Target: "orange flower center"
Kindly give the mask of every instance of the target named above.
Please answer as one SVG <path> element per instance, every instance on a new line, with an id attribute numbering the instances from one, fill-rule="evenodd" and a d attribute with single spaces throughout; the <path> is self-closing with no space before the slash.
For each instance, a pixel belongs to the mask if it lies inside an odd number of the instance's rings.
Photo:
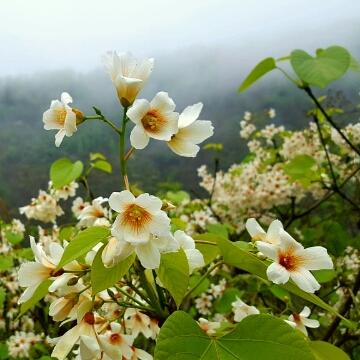
<path id="1" fill-rule="evenodd" d="M 293 313 L 293 316 L 294 320 L 296 323 L 300 323 L 301 321 L 300 315 L 296 313 Z"/>
<path id="2" fill-rule="evenodd" d="M 88 324 L 90 325 L 94 325 L 95 323 L 95 318 L 93 313 L 89 312 L 87 312 L 84 317 L 84 321 Z"/>
<path id="3" fill-rule="evenodd" d="M 122 225 L 131 227 L 133 231 L 138 233 L 145 225 L 151 221 L 152 217 L 150 213 L 143 208 L 135 204 L 132 204 L 128 205 L 123 215 L 122 224 Z"/>
<path id="4" fill-rule="evenodd" d="M 158 133 L 161 129 L 166 123 L 166 119 L 160 114 L 158 110 L 154 109 L 148 111 L 146 115 L 143 117 L 141 121 L 143 126 L 145 130 L 151 133 Z"/>
<path id="5" fill-rule="evenodd" d="M 120 344 L 122 339 L 120 335 L 121 334 L 114 333 L 112 334 L 111 334 L 109 339 L 111 344 L 115 345 L 119 345 Z"/>
<path id="6" fill-rule="evenodd" d="M 279 264 L 289 271 L 295 271 L 298 269 L 302 262 L 302 258 L 294 254 L 294 250 L 292 249 L 288 249 L 285 251 L 280 251 L 278 255 L 278 258 Z"/>
<path id="7" fill-rule="evenodd" d="M 58 109 L 57 111 L 56 109 L 56 122 L 60 125 L 64 125 L 66 116 L 67 114 L 66 110 L 62 109 Z"/>

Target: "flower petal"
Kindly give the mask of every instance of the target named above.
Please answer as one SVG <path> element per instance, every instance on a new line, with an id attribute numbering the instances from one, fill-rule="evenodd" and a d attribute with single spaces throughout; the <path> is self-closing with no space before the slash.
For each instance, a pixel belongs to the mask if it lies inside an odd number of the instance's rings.
<path id="1" fill-rule="evenodd" d="M 255 218 L 248 218 L 245 225 L 246 229 L 250 235 L 253 240 L 265 240 L 266 234 L 266 233 L 260 225 Z"/>
<path id="2" fill-rule="evenodd" d="M 198 118 L 203 107 L 203 104 L 200 102 L 193 105 L 186 107 L 180 115 L 178 124 L 179 128 L 183 128 L 188 126 L 194 122 Z"/>
<path id="3" fill-rule="evenodd" d="M 109 204 L 112 210 L 116 211 L 116 212 L 120 213 L 125 211 L 128 204 L 134 203 L 135 199 L 135 197 L 130 191 L 126 190 L 125 190 L 121 192 L 114 192 L 110 195 L 109 200 Z"/>
<path id="4" fill-rule="evenodd" d="M 180 129 L 177 135 L 183 139 L 198 144 L 202 142 L 214 134 L 214 128 L 211 122 L 211 121 L 202 120 L 198 120 L 192 124 L 187 127 Z"/>
<path id="5" fill-rule="evenodd" d="M 151 195 L 147 193 L 143 193 L 136 198 L 135 203 L 136 204 L 151 213 L 155 212 L 160 211 L 162 206 L 162 202 L 158 197 Z"/>
<path id="6" fill-rule="evenodd" d="M 136 125 L 133 129 L 130 134 L 130 141 L 132 146 L 136 149 L 140 150 L 145 148 L 148 144 L 150 139 L 149 136 L 141 125 Z"/>
<path id="7" fill-rule="evenodd" d="M 326 248 L 319 246 L 316 246 L 308 248 L 305 249 L 301 252 L 303 257 L 305 261 L 303 266 L 308 270 L 334 269 L 333 268 L 333 264 L 332 260 L 328 254 Z"/>
<path id="8" fill-rule="evenodd" d="M 167 142 L 168 145 L 171 150 L 175 153 L 180 156 L 189 157 L 196 157 L 197 153 L 199 152 L 200 148 L 199 146 L 188 141 L 182 140 L 181 138 L 177 137 L 177 133 L 175 136 L 171 138 L 171 140 Z"/>
<path id="9" fill-rule="evenodd" d="M 280 231 L 283 230 L 283 226 L 280 220 L 275 219 L 277 220 L 272 221 L 268 229 L 266 239 L 269 242 L 275 244 L 280 244 Z"/>
<path id="10" fill-rule="evenodd" d="M 288 233 L 285 230 L 281 229 L 279 231 L 281 248 L 284 249 L 292 249 L 296 251 L 304 249 L 304 247 L 298 242 Z"/>
<path id="11" fill-rule="evenodd" d="M 256 241 L 256 243 L 257 249 L 267 257 L 274 261 L 277 259 L 278 249 L 279 249 L 277 245 L 274 245 L 266 242 L 260 241 Z"/>
<path id="12" fill-rule="evenodd" d="M 67 105 L 68 104 L 73 102 L 73 100 L 71 96 L 67 92 L 63 92 L 61 95 L 61 102 Z"/>
<path id="13" fill-rule="evenodd" d="M 303 324 L 307 327 L 312 328 L 317 328 L 321 325 L 320 324 L 318 320 L 305 318 L 306 319 L 302 319 Z"/>
<path id="14" fill-rule="evenodd" d="M 320 289 L 320 285 L 311 273 L 307 270 L 303 268 L 302 268 L 295 272 L 291 272 L 290 275 L 291 278 L 296 284 L 300 289 L 306 292 L 313 293 L 318 290 Z"/>
<path id="15" fill-rule="evenodd" d="M 56 147 L 59 147 L 61 144 L 66 134 L 66 133 L 65 129 L 60 129 L 56 135 L 55 136 L 55 143 Z"/>
<path id="16" fill-rule="evenodd" d="M 174 102 L 169 96 L 167 92 L 158 92 L 150 103 L 151 107 L 151 108 L 160 110 L 161 112 L 165 113 L 174 111 L 176 106 Z"/>
<path id="17" fill-rule="evenodd" d="M 288 282 L 290 275 L 288 271 L 278 263 L 272 263 L 267 269 L 267 275 L 268 279 L 276 284 L 284 284 Z"/>
<path id="18" fill-rule="evenodd" d="M 127 111 L 127 115 L 130 120 L 136 124 L 140 124 L 142 119 L 150 109 L 150 104 L 147 100 L 143 99 L 140 99 L 135 101 L 133 105 Z"/>
<path id="19" fill-rule="evenodd" d="M 143 267 L 149 269 L 154 269 L 159 267 L 160 263 L 160 253 L 158 249 L 153 245 L 151 241 L 150 240 L 147 244 L 139 245 L 137 245 L 135 250 L 138 257 Z"/>

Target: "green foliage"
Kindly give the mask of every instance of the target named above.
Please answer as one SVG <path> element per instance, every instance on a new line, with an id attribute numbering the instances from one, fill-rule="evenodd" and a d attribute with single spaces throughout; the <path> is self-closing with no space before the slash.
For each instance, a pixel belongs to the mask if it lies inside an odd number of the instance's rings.
<path id="1" fill-rule="evenodd" d="M 6 343 L 0 343 L 0 360 L 4 360 L 8 359 L 9 355 L 9 353 L 8 348 Z"/>
<path id="2" fill-rule="evenodd" d="M 220 237 L 219 237 L 217 241 L 225 262 L 240 269 L 247 271 L 266 280 L 267 280 L 266 271 L 268 265 L 254 255 L 239 248 L 229 241 Z M 339 315 L 335 309 L 326 303 L 317 296 L 313 294 L 307 293 L 301 290 L 293 283 L 290 280 L 289 282 L 280 286 L 295 295 L 300 297 L 332 313 L 340 317 L 346 321 L 348 321 Z"/>
<path id="3" fill-rule="evenodd" d="M 204 243 L 198 242 L 196 242 L 196 248 L 202 253 L 206 265 L 211 263 L 220 253 L 219 249 L 216 242 L 217 236 L 216 234 L 206 233 L 202 234 L 201 234 L 194 236 L 194 240 L 204 241 Z"/>
<path id="4" fill-rule="evenodd" d="M 0 287 L 0 309 L 2 308 L 6 299 L 6 289 L 4 287 Z"/>
<path id="5" fill-rule="evenodd" d="M 37 303 L 47 295 L 49 286 L 51 285 L 52 281 L 53 280 L 48 279 L 46 280 L 45 280 L 38 286 L 33 295 L 29 300 L 22 304 L 21 304 L 19 317 L 20 316 L 27 312 L 30 308 L 34 307 Z"/>
<path id="6" fill-rule="evenodd" d="M 333 81 L 338 79 L 344 75 L 349 68 L 351 60 L 351 55 L 345 48 L 338 46 L 332 46 L 326 49 L 318 49 L 316 52 L 316 58 L 311 56 L 306 52 L 302 50 L 296 50 L 292 51 L 290 61 L 295 72 L 301 80 L 308 84 L 317 86 L 323 88 L 329 85 Z"/>
<path id="7" fill-rule="evenodd" d="M 243 293 L 239 290 L 235 288 L 229 288 L 224 291 L 224 292 L 221 297 L 219 297 L 216 301 L 214 305 L 216 312 L 227 315 L 231 313 L 232 309 L 232 305 L 230 305 L 238 299 L 236 298 L 241 298 L 241 297 Z"/>
<path id="8" fill-rule="evenodd" d="M 105 241 L 110 235 L 110 230 L 105 227 L 95 226 L 84 230 L 77 234 L 65 249 L 62 257 L 58 265 L 58 269 L 59 269 L 70 262 L 84 255 L 92 249 L 96 245 L 100 242 Z"/>
<path id="9" fill-rule="evenodd" d="M 198 274 L 194 274 L 190 277 L 189 284 L 189 288 L 193 289 L 196 285 L 196 287 L 191 293 L 192 296 L 194 297 L 198 296 L 203 293 L 207 291 L 210 285 L 210 282 L 208 278 L 200 279 L 203 277 L 202 276 Z M 199 283 L 201 279 L 201 283 L 199 285 Z"/>
<path id="10" fill-rule="evenodd" d="M 305 186 L 309 186 L 312 182 L 317 181 L 320 179 L 319 173 L 316 169 L 316 163 L 315 159 L 310 156 L 306 155 L 298 155 L 288 163 L 283 166 L 284 172 L 289 176 L 290 180 L 299 182 Z"/>
<path id="11" fill-rule="evenodd" d="M 117 282 L 122 279 L 124 275 L 128 272 L 135 260 L 135 253 L 132 254 L 113 267 L 109 268 L 106 268 L 103 263 L 101 257 L 102 252 L 105 246 L 102 246 L 97 253 L 93 261 L 91 271 L 91 278 L 92 294 L 94 295 L 101 291 L 111 287 Z"/>
<path id="12" fill-rule="evenodd" d="M 62 241 L 67 240 L 65 241 L 70 241 L 72 237 L 73 237 L 76 230 L 75 230 L 74 226 L 64 226 L 60 228 L 59 237 L 60 240 Z"/>
<path id="13" fill-rule="evenodd" d="M 200 328 L 191 316 L 181 311 L 172 314 L 166 321 L 161 329 L 156 348 L 155 349 L 155 360 L 196 360 L 200 359 L 213 360 L 234 360 L 238 359 L 245 360 L 256 360 L 260 359 L 273 360 L 283 359 L 300 360 L 315 360 L 308 344 L 302 335 L 298 331 L 294 330 L 282 320 L 273 317 L 269 315 L 256 315 L 250 316 L 241 321 L 232 331 L 224 336 L 218 337 L 210 337 L 204 332 Z"/>
<path id="14" fill-rule="evenodd" d="M 271 57 L 270 57 L 263 60 L 255 66 L 255 67 L 246 78 L 242 83 L 239 88 L 239 92 L 241 92 L 247 89 L 248 88 L 259 79 L 269 72 L 277 68 L 276 67 L 275 59 Z"/>
<path id="15" fill-rule="evenodd" d="M 52 163 L 50 170 L 50 179 L 52 182 L 55 189 L 57 189 L 69 184 L 77 179 L 81 176 L 83 169 L 83 164 L 80 160 L 73 163 L 70 159 L 66 158 L 62 158 Z"/>
<path id="16" fill-rule="evenodd" d="M 100 153 L 90 153 L 90 164 L 92 168 L 102 171 L 106 173 L 112 173 L 112 165 L 108 161 L 104 155 Z"/>
<path id="17" fill-rule="evenodd" d="M 189 267 L 187 258 L 184 251 L 181 249 L 177 252 L 165 253 L 161 255 L 161 260 L 160 265 L 158 270 L 158 274 L 159 278 L 163 285 L 170 293 L 174 299 L 177 307 L 179 307 L 183 299 L 188 287 L 189 283 Z"/>
<path id="18" fill-rule="evenodd" d="M 5 234 L 6 238 L 11 244 L 15 245 L 21 243 L 23 240 L 23 235 L 19 233 L 15 233 L 9 232 L 7 231 Z"/>
<path id="19" fill-rule="evenodd" d="M 315 277 L 320 284 L 328 282 L 334 279 L 336 276 L 337 275 L 335 270 L 331 269 L 324 269 L 326 270 L 322 270 L 314 271 L 313 273 Z"/>
<path id="20" fill-rule="evenodd" d="M 0 258 L 0 271 L 2 271 L 11 270 L 13 267 L 13 259 L 12 257 L 7 255 L 2 255 L 1 253 Z"/>
<path id="21" fill-rule="evenodd" d="M 314 355 L 316 360 L 350 360 L 349 356 L 347 354 L 337 347 L 329 343 L 322 341 L 313 341 L 311 342 L 310 343 L 310 347 Z"/>
<path id="22" fill-rule="evenodd" d="M 175 205 L 180 205 L 182 202 L 190 200 L 190 197 L 188 193 L 184 191 L 180 190 L 182 191 L 168 191 L 165 196 L 168 201 Z"/>

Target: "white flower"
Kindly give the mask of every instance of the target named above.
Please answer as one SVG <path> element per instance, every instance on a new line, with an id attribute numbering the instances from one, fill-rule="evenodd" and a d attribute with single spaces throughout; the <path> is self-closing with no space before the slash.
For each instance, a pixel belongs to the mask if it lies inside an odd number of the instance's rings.
<path id="1" fill-rule="evenodd" d="M 108 52 L 103 58 L 105 67 L 109 74 L 116 88 L 119 100 L 124 107 L 131 106 L 138 94 L 142 89 L 151 73 L 154 65 L 154 59 L 150 58 L 140 61 L 136 59 L 129 53 L 123 53 L 119 55 L 115 52 Z"/>
<path id="2" fill-rule="evenodd" d="M 309 293 L 313 293 L 321 287 L 309 270 L 333 269 L 333 265 L 332 261 L 325 248 L 320 246 L 311 247 L 306 249 L 294 239 L 284 230 L 280 230 L 280 244 L 276 245 L 261 241 L 256 242 L 257 248 L 266 256 L 275 262 L 270 265 L 267 269 L 267 275 L 270 280 L 277 284 L 282 284 L 287 283 L 290 277 L 296 283 L 299 288 Z"/>
<path id="3" fill-rule="evenodd" d="M 206 319 L 202 318 L 199 318 L 198 322 L 201 329 L 207 333 L 208 335 L 212 335 L 216 333 L 216 328 L 217 330 L 220 326 L 220 322 L 211 322 Z"/>
<path id="4" fill-rule="evenodd" d="M 26 289 L 17 302 L 21 303 L 25 302 L 31 298 L 39 285 L 45 280 L 50 278 L 55 280 L 49 287 L 49 291 L 52 292 L 65 285 L 75 275 L 70 273 L 64 273 L 63 269 L 57 270 L 57 266 L 63 254 L 64 249 L 58 243 L 50 243 L 49 250 L 50 255 L 47 255 L 42 248 L 40 244 L 36 244 L 34 238 L 30 236 L 30 244 L 35 257 L 35 262 L 22 263 L 18 273 L 19 281 L 19 285 L 22 287 L 26 287 Z M 71 262 L 63 268 L 67 270 L 79 270 L 81 269 L 76 262 Z"/>
<path id="5" fill-rule="evenodd" d="M 126 335 L 121 332 L 121 324 L 113 322 L 110 325 L 111 331 L 103 335 L 99 335 L 99 344 L 101 349 L 108 358 L 112 360 L 116 360 L 126 358 L 126 359 L 131 358 L 132 354 L 132 345 L 134 340 L 134 336 Z"/>
<path id="6" fill-rule="evenodd" d="M 170 227 L 170 221 L 165 212 L 161 210 L 162 204 L 160 199 L 146 193 L 136 197 L 130 192 L 126 190 L 125 191 L 112 193 L 109 199 L 110 207 L 118 213 L 115 221 L 112 227 L 112 234 L 120 243 L 117 248 L 112 240 L 107 250 L 115 256 L 120 256 L 122 259 L 126 257 L 133 251 L 135 251 L 140 261 L 145 268 L 157 268 L 160 263 L 160 250 L 165 250 L 171 242 Z M 103 255 L 103 262 L 110 264 L 112 256 Z"/>
<path id="7" fill-rule="evenodd" d="M 270 119 L 271 118 L 272 119 L 276 117 L 276 112 L 274 108 L 270 108 L 268 111 L 268 115 Z"/>
<path id="8" fill-rule="evenodd" d="M 308 318 L 311 312 L 309 307 L 305 306 L 301 312 L 299 314 L 295 313 L 289 316 L 289 320 L 285 320 L 288 324 L 295 328 L 299 329 L 301 331 L 307 336 L 307 332 L 306 327 L 313 328 L 318 328 L 320 325 L 319 321 L 314 319 L 310 319 Z"/>
<path id="9" fill-rule="evenodd" d="M 260 313 L 258 309 L 254 306 L 250 306 L 245 303 L 237 297 L 236 301 L 231 304 L 232 306 L 232 310 L 234 314 L 234 320 L 235 322 L 239 322 L 249 315 L 255 315 Z"/>
<path id="10" fill-rule="evenodd" d="M 189 106 L 179 115 L 178 124 L 178 131 L 172 137 L 170 141 L 168 141 L 168 145 L 172 151 L 181 156 L 188 157 L 195 157 L 200 149 L 201 148 L 197 145 L 213 135 L 213 127 L 211 121 L 203 120 L 197 120 L 203 107 L 203 103 L 198 103 L 191 106 Z"/>
<path id="11" fill-rule="evenodd" d="M 150 317 L 133 308 L 127 308 L 124 315 L 126 328 L 130 329 L 132 335 L 135 339 L 141 332 L 146 338 L 149 338 L 153 336 L 153 332 L 150 327 Z"/>
<path id="12" fill-rule="evenodd" d="M 179 245 L 184 251 L 188 261 L 189 265 L 189 272 L 191 273 L 197 268 L 203 267 L 205 265 L 204 258 L 202 254 L 195 246 L 195 241 L 183 231 L 179 230 L 177 230 L 174 234 L 175 239 Z"/>
<path id="13" fill-rule="evenodd" d="M 80 197 L 78 197 L 73 201 L 71 209 L 74 215 L 78 218 L 84 208 L 90 205 L 88 202 L 84 202 L 84 200 Z"/>
<path id="14" fill-rule="evenodd" d="M 178 131 L 177 123 L 179 114 L 173 110 L 175 110 L 175 104 L 166 92 L 158 92 L 151 102 L 144 99 L 136 100 L 131 108 L 127 112 L 128 118 L 136 124 L 130 135 L 131 145 L 137 149 L 142 149 L 146 147 L 149 142 L 150 138 L 166 141 L 170 141 L 171 137 Z"/>
<path id="15" fill-rule="evenodd" d="M 79 221 L 78 226 L 90 227 L 91 226 L 109 226 L 109 222 L 107 218 L 108 214 L 108 210 L 102 205 L 109 200 L 105 198 L 99 197 L 92 201 L 91 205 L 87 205 L 80 213 L 78 216 Z"/>
<path id="16" fill-rule="evenodd" d="M 64 334 L 60 338 L 52 352 L 51 356 L 56 358 L 59 360 L 63 360 L 67 358 L 67 356 L 73 347 L 79 340 L 81 336 L 87 336 L 93 339 L 94 343 L 97 341 L 97 337 L 96 332 L 94 327 L 95 321 L 95 315 L 91 312 L 86 312 L 83 316 L 79 317 L 78 323 Z"/>
<path id="17" fill-rule="evenodd" d="M 66 185 L 59 189 L 55 189 L 54 192 L 55 197 L 58 199 L 62 199 L 66 200 L 70 197 L 74 197 L 76 193 L 76 189 L 80 186 L 74 181 L 67 185 Z M 50 182 L 49 184 L 51 188 L 52 186 L 52 182 Z"/>
<path id="18" fill-rule="evenodd" d="M 61 95 L 61 101 L 57 100 L 53 100 L 51 103 L 50 109 L 44 112 L 43 116 L 44 130 L 59 130 L 55 137 L 55 145 L 59 147 L 65 135 L 69 137 L 73 135 L 77 131 L 76 122 L 76 114 L 73 110 L 68 104 L 73 102 L 71 97 L 68 93 L 64 92 Z"/>
<path id="19" fill-rule="evenodd" d="M 277 220 L 272 221 L 268 229 L 267 234 L 259 224 L 254 218 L 251 218 L 246 221 L 246 228 L 250 235 L 253 241 L 262 241 L 276 245 L 280 243 L 280 231 L 283 230 L 283 226 L 281 222 Z"/>

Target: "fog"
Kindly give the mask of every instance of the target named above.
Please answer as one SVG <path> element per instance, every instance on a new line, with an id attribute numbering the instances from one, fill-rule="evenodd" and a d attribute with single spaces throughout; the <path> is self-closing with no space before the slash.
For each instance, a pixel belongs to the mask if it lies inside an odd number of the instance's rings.
<path id="1" fill-rule="evenodd" d="M 39 71 L 69 68 L 79 71 L 87 71 L 100 65 L 101 54 L 108 50 L 130 51 L 141 56 L 153 56 L 161 58 L 178 51 L 180 56 L 191 57 L 193 49 L 204 48 L 212 48 L 220 50 L 225 47 L 233 49 L 233 57 L 239 61 L 239 67 L 248 65 L 259 58 L 272 54 L 282 55 L 294 47 L 311 48 L 333 44 L 340 44 L 351 47 L 360 34 L 360 2 L 356 0 L 304 0 L 300 2 L 285 0 L 197 0 L 159 0 L 151 1 L 143 0 L 127 2 L 119 0 L 64 0 L 60 1 L 38 0 L 0 0 L 0 45 L 1 49 L 0 76 L 33 73 Z"/>

